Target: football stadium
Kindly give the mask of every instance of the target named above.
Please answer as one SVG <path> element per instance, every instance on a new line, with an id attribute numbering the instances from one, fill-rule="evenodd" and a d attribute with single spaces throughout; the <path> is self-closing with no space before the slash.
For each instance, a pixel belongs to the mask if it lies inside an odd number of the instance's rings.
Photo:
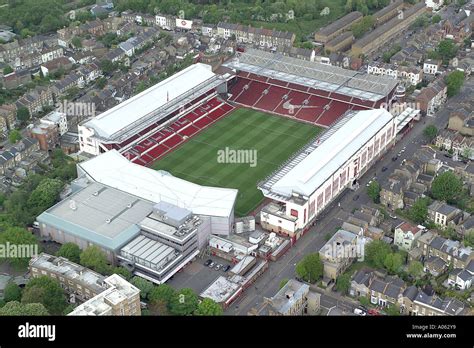
<path id="1" fill-rule="evenodd" d="M 362 156 L 362 147 L 373 141 L 378 141 L 358 160 L 356 169 L 348 170 L 343 183 L 353 183 L 389 144 L 395 133 L 393 117 L 380 107 L 391 104 L 397 85 L 397 80 L 367 74 L 315 62 L 311 62 L 259 50 L 249 49 L 222 64 L 223 73 L 217 74 L 208 65 L 196 63 L 109 110 L 79 125 L 80 148 L 83 153 L 99 157 L 113 149 L 136 167 L 144 167 L 148 176 L 151 169 L 199 186 L 194 196 L 173 194 L 181 188 L 166 186 L 167 195 L 155 196 L 155 201 L 165 200 L 196 213 L 195 199 L 208 202 L 206 195 L 213 188 L 238 190 L 235 206 L 229 205 L 225 213 L 226 225 L 232 224 L 232 214 L 243 216 L 250 213 L 266 198 L 278 204 L 280 209 L 275 214 L 288 216 L 292 227 L 283 230 L 303 230 L 314 221 L 316 215 L 345 187 L 338 181 L 330 195 L 309 200 L 325 180 L 340 169 L 328 156 L 335 156 L 334 149 L 347 153 L 347 161 L 355 154 Z M 219 160 L 219 151 L 256 151 L 255 163 L 235 161 L 231 159 Z M 321 152 L 325 142 L 330 148 L 324 156 L 312 156 L 313 152 Z M 316 186 L 307 175 L 311 173 L 318 177 Z M 294 181 L 287 178 L 290 172 L 296 173 Z M 158 174 L 152 180 L 160 180 L 165 176 Z M 204 215 L 212 216 L 211 208 Z M 278 191 L 276 183 L 283 183 Z M 359 144 L 361 138 L 366 140 L 364 144 Z M 354 131 L 347 130 L 350 124 Z"/>

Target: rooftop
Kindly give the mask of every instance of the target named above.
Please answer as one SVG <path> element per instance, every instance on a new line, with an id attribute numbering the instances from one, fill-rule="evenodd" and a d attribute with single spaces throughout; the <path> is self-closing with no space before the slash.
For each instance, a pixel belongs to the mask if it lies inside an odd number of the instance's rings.
<path id="1" fill-rule="evenodd" d="M 229 68 L 257 74 L 264 76 L 331 92 L 335 92 L 366 100 L 377 101 L 388 95 L 394 89 L 398 82 L 392 78 L 381 76 L 370 75 L 364 72 L 360 72 L 320 63 L 308 61 L 283 55 L 278 53 L 273 53 L 249 48 L 237 57 L 222 64 Z"/>
<path id="2" fill-rule="evenodd" d="M 287 163 L 258 186 L 266 194 L 272 193 L 289 198 L 295 193 L 308 197 L 314 192 L 361 148 L 368 141 L 388 123 L 392 121 L 393 117 L 386 109 L 375 109 L 363 111 L 351 112 L 339 120 L 336 125 L 315 139 L 308 146 L 304 148 Z"/>
<path id="3" fill-rule="evenodd" d="M 37 268 L 41 270 L 46 270 L 62 276 L 67 279 L 83 285 L 93 290 L 97 293 L 103 291 L 106 287 L 104 281 L 106 277 L 78 264 L 74 263 L 63 257 L 58 257 L 44 253 L 43 253 L 31 259 L 29 263 L 30 267 Z"/>
<path id="4" fill-rule="evenodd" d="M 306 297 L 309 292 L 309 285 L 305 284 L 291 278 L 270 300 L 274 309 L 279 313 L 283 315 L 289 314 L 290 310 L 295 304 L 299 300 Z"/>
<path id="5" fill-rule="evenodd" d="M 215 76 L 210 66 L 200 63 L 192 65 L 133 97 L 117 105 L 83 124 L 85 126 L 94 130 L 97 136 L 106 139 L 111 139 L 120 135 L 121 132 L 124 132 L 136 122 L 145 121 L 148 116 L 152 116 L 160 107 L 177 98 Z"/>
<path id="6" fill-rule="evenodd" d="M 152 211 L 153 203 L 119 190 L 93 181 L 85 187 L 41 214 L 37 219 L 41 223 L 53 226 L 62 231 L 66 231 L 76 236 L 108 249 L 116 250 L 131 239 L 139 234 L 140 230 L 138 224 Z"/>
<path id="7" fill-rule="evenodd" d="M 219 216 L 232 216 L 238 190 L 233 189 L 203 186 L 178 178 L 165 171 L 158 171 L 132 163 L 115 150 L 111 150 L 78 165 L 80 171 L 84 172 L 89 178 L 95 181 L 149 201 L 157 203 L 162 201 L 174 204 L 179 207 L 187 209 L 198 215 Z"/>

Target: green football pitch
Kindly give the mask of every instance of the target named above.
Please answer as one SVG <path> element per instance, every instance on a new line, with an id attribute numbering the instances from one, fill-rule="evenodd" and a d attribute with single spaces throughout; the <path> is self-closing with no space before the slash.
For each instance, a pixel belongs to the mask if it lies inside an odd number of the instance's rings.
<path id="1" fill-rule="evenodd" d="M 153 168 L 167 171 L 180 178 L 203 185 L 239 189 L 235 210 L 236 215 L 243 216 L 249 213 L 259 205 L 263 199 L 261 191 L 257 189 L 257 183 L 277 169 L 279 165 L 320 132 L 321 128 L 308 124 L 240 107 L 190 139 L 185 143 L 153 164 Z M 235 164 L 232 157 L 226 156 L 227 163 L 223 163 L 218 151 L 227 149 L 234 150 L 256 150 L 256 166 L 251 163 L 243 163 Z"/>

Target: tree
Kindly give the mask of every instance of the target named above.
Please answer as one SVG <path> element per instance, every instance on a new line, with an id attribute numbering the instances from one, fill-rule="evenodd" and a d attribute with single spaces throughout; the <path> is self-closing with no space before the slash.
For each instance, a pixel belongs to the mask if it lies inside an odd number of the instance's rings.
<path id="1" fill-rule="evenodd" d="M 431 23 L 434 24 L 436 24 L 440 22 L 442 18 L 441 17 L 440 15 L 434 15 L 431 19 Z"/>
<path id="2" fill-rule="evenodd" d="M 427 140 L 431 142 L 435 139 L 438 134 L 438 130 L 436 126 L 432 125 L 429 125 L 425 127 L 423 131 L 423 135 L 427 138 Z"/>
<path id="3" fill-rule="evenodd" d="M 170 304 L 170 310 L 171 314 L 176 315 L 191 315 L 197 310 L 199 301 L 197 296 L 192 289 L 188 288 L 184 288 L 177 292 L 172 298 Z"/>
<path id="4" fill-rule="evenodd" d="M 20 227 L 9 227 L 2 233 L 0 233 L 0 244 L 3 245 L 17 246 L 13 250 L 18 250 L 19 254 L 14 254 L 10 253 L 6 256 L 10 256 L 9 257 L 0 261 L 6 260 L 14 267 L 22 268 L 27 266 L 30 259 L 39 249 L 38 242 L 35 236 L 31 233 L 25 229 Z"/>
<path id="5" fill-rule="evenodd" d="M 457 94 L 460 90 L 464 82 L 464 73 L 461 71 L 454 71 L 449 74 L 446 78 L 447 88 L 447 93 L 448 97 L 451 97 Z"/>
<path id="6" fill-rule="evenodd" d="M 79 37 L 76 36 L 72 38 L 71 43 L 74 47 L 75 48 L 81 48 L 82 46 L 82 41 L 80 37 Z"/>
<path id="7" fill-rule="evenodd" d="M 101 61 L 100 66 L 101 70 L 106 74 L 108 74 L 114 71 L 116 68 L 115 64 L 109 60 L 105 59 Z"/>
<path id="8" fill-rule="evenodd" d="M 107 83 L 107 79 L 103 77 L 99 77 L 101 78 L 97 79 L 96 83 L 96 87 L 99 89 L 103 89 L 105 87 Z"/>
<path id="9" fill-rule="evenodd" d="M 286 278 L 285 278 L 281 280 L 279 284 L 279 289 L 281 289 L 287 284 L 289 280 Z"/>
<path id="10" fill-rule="evenodd" d="M 0 316 L 48 316 L 49 314 L 46 308 L 40 303 L 33 303 L 23 304 L 17 301 L 12 301 L 7 303 L 2 307 L 0 309 Z"/>
<path id="11" fill-rule="evenodd" d="M 112 273 L 117 274 L 123 277 L 124 279 L 129 280 L 132 278 L 132 273 L 127 269 L 123 267 L 115 267 L 112 271 Z"/>
<path id="12" fill-rule="evenodd" d="M 397 304 L 392 304 L 388 306 L 387 306 L 384 310 L 386 314 L 392 316 L 396 316 L 400 315 L 400 309 Z"/>
<path id="13" fill-rule="evenodd" d="M 391 254 L 387 254 L 383 262 L 385 269 L 392 274 L 395 274 L 399 272 L 402 266 L 403 262 L 403 260 L 402 256 L 398 253 L 389 253 Z"/>
<path id="14" fill-rule="evenodd" d="M 28 282 L 23 292 L 22 301 L 23 304 L 32 303 L 42 303 L 51 315 L 61 315 L 67 306 L 66 296 L 58 281 L 46 276 L 41 276 L 32 279 Z"/>
<path id="15" fill-rule="evenodd" d="M 22 106 L 17 109 L 17 118 L 20 122 L 25 123 L 30 119 L 30 114 L 28 108 Z"/>
<path id="16" fill-rule="evenodd" d="M 423 266 L 421 262 L 417 261 L 411 261 L 408 267 L 408 273 L 416 279 L 422 276 L 423 274 Z"/>
<path id="17" fill-rule="evenodd" d="M 298 277 L 310 283 L 314 283 L 322 276 L 323 272 L 323 265 L 318 253 L 314 253 L 306 256 L 296 265 L 295 271 Z"/>
<path id="18" fill-rule="evenodd" d="M 472 155 L 473 157 L 473 152 L 470 147 L 465 147 L 462 152 L 462 156 L 467 159 L 471 159 Z"/>
<path id="19" fill-rule="evenodd" d="M 463 186 L 462 182 L 453 172 L 448 171 L 441 174 L 434 179 L 432 184 L 431 191 L 433 198 L 444 201 L 453 201 L 461 195 Z"/>
<path id="20" fill-rule="evenodd" d="M 143 278 L 136 276 L 131 279 L 131 283 L 137 287 L 140 291 L 140 297 L 143 299 L 147 299 L 149 294 L 154 287 L 153 283 Z"/>
<path id="21" fill-rule="evenodd" d="M 161 300 L 155 300 L 157 301 L 150 302 L 148 306 L 149 309 L 152 314 L 156 316 L 164 316 L 169 315 L 168 305 L 165 301 Z M 142 309 L 142 313 L 143 315 L 143 311 Z"/>
<path id="22" fill-rule="evenodd" d="M 167 284 L 162 284 L 158 286 L 154 286 L 154 287 L 150 292 L 148 296 L 148 298 L 151 303 L 156 302 L 162 301 L 163 302 L 168 306 L 171 301 L 171 299 L 175 296 L 176 292 L 172 287 Z"/>
<path id="23" fill-rule="evenodd" d="M 358 22 L 352 25 L 351 29 L 353 33 L 353 34 L 356 39 L 361 37 L 372 28 L 375 22 L 373 17 L 369 15 L 364 17 Z"/>
<path id="24" fill-rule="evenodd" d="M 441 40 L 437 47 L 436 51 L 441 59 L 442 59 L 444 64 L 448 64 L 449 60 L 455 57 L 458 49 L 453 40 L 450 39 Z"/>
<path id="25" fill-rule="evenodd" d="M 409 216 L 411 220 L 412 220 L 416 223 L 421 224 L 425 222 L 427 218 L 428 214 L 428 206 L 431 200 L 427 197 L 422 197 L 424 198 L 418 198 L 413 205 L 409 212 Z"/>
<path id="26" fill-rule="evenodd" d="M 349 274 L 342 274 L 337 278 L 335 286 L 336 286 L 337 291 L 339 291 L 343 293 L 343 294 L 347 294 L 349 291 L 351 284 L 351 282 Z"/>
<path id="27" fill-rule="evenodd" d="M 21 288 L 16 284 L 12 282 L 9 282 L 6 286 L 4 290 L 4 298 L 5 302 L 16 301 L 20 301 L 21 299 Z"/>
<path id="28" fill-rule="evenodd" d="M 384 242 L 380 240 L 375 240 L 365 245 L 365 258 L 370 265 L 376 268 L 385 268 L 384 262 L 387 255 L 391 253 L 391 249 L 389 245 Z"/>
<path id="29" fill-rule="evenodd" d="M 211 299 L 207 298 L 204 298 L 198 305 L 198 307 L 196 311 L 195 310 L 195 315 L 214 316 L 218 316 L 223 314 L 223 311 L 222 306 L 217 303 Z"/>
<path id="30" fill-rule="evenodd" d="M 379 203 L 380 201 L 380 193 L 381 189 L 380 185 L 376 180 L 372 181 L 367 189 L 367 193 L 374 203 Z"/>
<path id="31" fill-rule="evenodd" d="M 14 72 L 13 68 L 10 66 L 8 65 L 4 67 L 3 70 L 3 74 L 6 75 L 11 73 Z"/>
<path id="32" fill-rule="evenodd" d="M 47 178 L 42 180 L 38 186 L 33 190 L 28 200 L 27 205 L 34 215 L 38 215 L 45 210 L 49 208 L 53 205 L 59 200 L 59 196 L 64 186 L 61 180 Z"/>
<path id="33" fill-rule="evenodd" d="M 106 254 L 97 246 L 93 245 L 86 248 L 80 255 L 80 263 L 84 266 L 92 269 L 99 273 L 104 274 L 109 270 Z"/>
<path id="34" fill-rule="evenodd" d="M 56 254 L 58 256 L 63 257 L 75 263 L 79 263 L 80 261 L 81 250 L 78 245 L 70 242 L 62 245 Z"/>
<path id="35" fill-rule="evenodd" d="M 359 296 L 359 301 L 361 305 L 365 307 L 369 307 L 371 305 L 370 301 L 367 297 L 363 296 L 361 296 L 360 298 Z"/>
<path id="36" fill-rule="evenodd" d="M 8 136 L 9 141 L 11 144 L 15 144 L 16 143 L 22 139 L 22 136 L 19 130 L 14 129 L 12 130 L 11 130 Z"/>

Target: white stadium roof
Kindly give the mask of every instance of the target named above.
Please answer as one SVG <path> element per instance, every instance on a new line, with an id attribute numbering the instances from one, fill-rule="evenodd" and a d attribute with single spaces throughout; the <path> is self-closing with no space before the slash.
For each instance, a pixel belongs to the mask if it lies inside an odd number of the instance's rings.
<path id="1" fill-rule="evenodd" d="M 133 97 L 121 103 L 90 120 L 84 123 L 84 126 L 94 129 L 97 135 L 104 138 L 108 138 L 135 122 L 153 112 L 164 105 L 169 101 L 180 96 L 209 79 L 215 76 L 210 65 L 200 63 L 192 65 Z"/>
<path id="2" fill-rule="evenodd" d="M 203 186 L 175 177 L 164 171 L 158 171 L 132 163 L 115 150 L 111 150 L 87 161 L 78 164 L 92 180 L 153 202 L 164 201 L 190 210 L 195 214 L 202 215 L 228 217 L 232 214 L 238 191 L 234 189 Z"/>
<path id="3" fill-rule="evenodd" d="M 342 125 L 323 141 L 311 152 L 295 158 L 296 162 L 290 161 L 290 165 L 279 169 L 264 184 L 259 186 L 266 194 L 271 193 L 286 197 L 291 197 L 294 192 L 308 197 L 314 192 L 332 175 L 345 163 L 368 141 L 384 126 L 394 117 L 387 110 L 382 109 L 378 109 L 359 111 L 350 113 L 345 116 L 345 120 L 340 121 Z"/>

